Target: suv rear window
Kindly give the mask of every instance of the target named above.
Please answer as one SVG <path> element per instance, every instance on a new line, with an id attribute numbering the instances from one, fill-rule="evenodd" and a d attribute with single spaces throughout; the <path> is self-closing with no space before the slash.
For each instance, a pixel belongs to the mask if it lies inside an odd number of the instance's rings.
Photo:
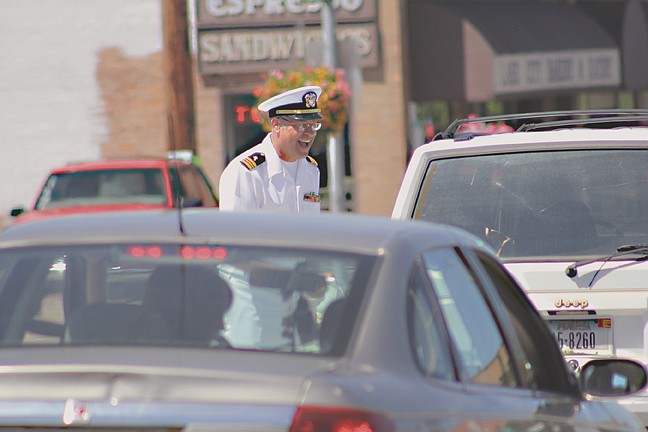
<path id="1" fill-rule="evenodd" d="M 414 212 L 414 218 L 459 226 L 488 241 L 504 259 L 556 256 L 571 258 L 603 255 L 621 245 L 648 243 L 648 225 L 644 222 L 648 209 L 648 150 L 584 150 L 580 151 L 554 151 L 515 153 L 436 160 L 429 163 Z"/>

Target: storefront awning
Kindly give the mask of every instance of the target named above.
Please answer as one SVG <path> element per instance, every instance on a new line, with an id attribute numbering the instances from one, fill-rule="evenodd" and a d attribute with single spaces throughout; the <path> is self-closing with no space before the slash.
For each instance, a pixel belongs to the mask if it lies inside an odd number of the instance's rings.
<path id="1" fill-rule="evenodd" d="M 412 0 L 409 4 L 409 49 L 412 97 L 419 101 L 438 99 L 477 101 L 489 100 L 499 96 L 527 94 L 543 91 L 617 87 L 620 83 L 620 63 L 618 46 L 609 34 L 590 17 L 576 8 L 560 3 L 518 0 Z"/>

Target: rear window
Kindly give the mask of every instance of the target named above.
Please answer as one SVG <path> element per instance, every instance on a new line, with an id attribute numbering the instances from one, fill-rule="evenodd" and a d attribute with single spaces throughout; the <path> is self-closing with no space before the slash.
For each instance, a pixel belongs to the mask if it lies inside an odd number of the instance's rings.
<path id="1" fill-rule="evenodd" d="M 165 205 L 168 200 L 165 193 L 163 173 L 160 169 L 127 169 L 122 170 L 107 170 L 83 171 L 50 175 L 36 203 L 36 208 L 40 210 L 76 206 L 95 205 L 139 204 L 156 205 Z"/>
<path id="2" fill-rule="evenodd" d="M 367 256 L 277 248 L 251 248 L 214 244 L 187 245 L 167 244 L 115 244 L 107 245 L 6 249 L 0 250 L 0 346 L 41 345 L 111 345 L 180 346 L 202 348 L 245 349 L 322 354 L 343 353 L 357 316 L 351 312 L 361 302 L 375 259 Z"/>
<path id="3" fill-rule="evenodd" d="M 562 257 L 571 259 L 612 253 L 620 245 L 648 243 L 648 226 L 645 222 L 645 215 L 648 211 L 648 150 L 587 150 L 583 151 L 553 151 L 491 155 L 436 160 L 429 163 L 414 212 L 415 218 L 433 222 L 447 223 L 461 227 L 486 240 L 503 259 Z"/>

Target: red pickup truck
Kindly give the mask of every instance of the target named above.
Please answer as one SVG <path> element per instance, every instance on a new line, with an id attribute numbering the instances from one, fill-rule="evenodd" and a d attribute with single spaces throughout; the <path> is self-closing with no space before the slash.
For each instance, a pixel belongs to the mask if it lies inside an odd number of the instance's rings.
<path id="1" fill-rule="evenodd" d="M 48 175 L 32 208 L 28 210 L 23 207 L 16 207 L 11 210 L 12 223 L 16 223 L 57 214 L 88 212 L 159 208 L 188 207 L 218 207 L 218 200 L 210 181 L 199 165 L 189 157 L 170 157 L 166 158 L 151 158 L 108 160 L 69 164 L 53 169 Z"/>

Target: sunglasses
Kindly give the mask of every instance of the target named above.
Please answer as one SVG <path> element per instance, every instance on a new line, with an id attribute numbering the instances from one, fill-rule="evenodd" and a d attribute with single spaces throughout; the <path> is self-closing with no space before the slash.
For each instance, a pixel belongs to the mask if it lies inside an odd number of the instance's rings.
<path id="1" fill-rule="evenodd" d="M 286 124 L 292 127 L 297 131 L 301 133 L 308 131 L 312 131 L 310 132 L 321 130 L 322 124 L 318 122 L 292 122 L 284 118 L 280 119 L 286 123 Z"/>

